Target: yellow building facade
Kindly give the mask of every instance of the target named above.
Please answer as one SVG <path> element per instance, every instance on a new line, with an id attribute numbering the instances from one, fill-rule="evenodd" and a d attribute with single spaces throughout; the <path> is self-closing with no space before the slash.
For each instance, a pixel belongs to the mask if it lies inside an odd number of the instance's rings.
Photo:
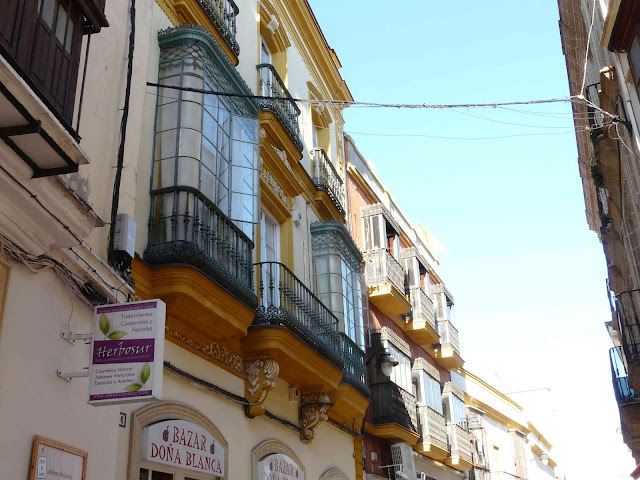
<path id="1" fill-rule="evenodd" d="M 345 168 L 341 109 L 322 100 L 353 100 L 339 72 L 340 66 L 307 1 L 198 0 L 78 1 L 47 0 L 0 7 L 10 22 L 0 30 L 0 78 L 1 238 L 0 423 L 0 478 L 39 478 L 42 455 L 35 436 L 74 459 L 84 452 L 84 478 L 123 479 L 201 479 L 214 478 L 353 479 L 362 477 L 361 428 L 369 400 L 364 361 L 365 314 L 360 290 L 341 285 L 346 277 L 358 278 L 361 255 L 346 229 Z M 95 407 L 87 404 L 87 380 L 82 373 L 88 362 L 94 305 L 160 298 L 166 304 L 163 391 L 160 401 Z M 192 450 L 206 445 L 217 466 L 200 464 Z M 202 441 L 198 445 L 168 433 L 178 427 Z M 134 225 L 130 249 L 122 246 L 123 224 Z M 14 37 L 34 25 L 35 37 Z M 48 47 L 52 57 L 38 54 Z"/>

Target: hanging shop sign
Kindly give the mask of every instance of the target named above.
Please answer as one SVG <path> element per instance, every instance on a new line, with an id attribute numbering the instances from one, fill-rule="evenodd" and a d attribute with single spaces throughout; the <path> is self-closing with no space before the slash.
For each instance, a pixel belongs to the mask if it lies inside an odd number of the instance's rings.
<path id="1" fill-rule="evenodd" d="M 225 449 L 213 436 L 212 434 L 197 424 L 181 420 L 170 420 L 153 424 L 144 428 L 142 434 L 142 447 L 141 458 L 146 460 L 200 472 L 215 476 L 224 476 Z"/>
<path id="2" fill-rule="evenodd" d="M 288 456 L 283 454 L 272 454 L 264 457 L 258 463 L 258 480 L 304 480 L 304 472 L 295 461 Z"/>
<path id="3" fill-rule="evenodd" d="M 162 388 L 166 305 L 160 299 L 95 307 L 94 324 L 92 341 L 89 386 L 89 403 L 96 405 L 143 401 L 162 398 Z"/>
<path id="4" fill-rule="evenodd" d="M 42 437 L 36 436 L 34 440 L 30 471 L 29 480 L 36 480 L 40 479 L 51 480 L 85 480 L 87 457 L 87 453 L 77 449 Z"/>

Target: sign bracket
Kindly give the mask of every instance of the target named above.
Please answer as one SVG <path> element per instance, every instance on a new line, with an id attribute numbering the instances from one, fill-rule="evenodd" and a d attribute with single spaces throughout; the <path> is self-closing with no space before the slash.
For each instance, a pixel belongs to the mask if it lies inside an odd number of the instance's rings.
<path id="1" fill-rule="evenodd" d="M 89 372 L 88 368 L 90 367 L 86 367 L 81 371 L 69 372 L 58 369 L 57 372 L 57 376 L 62 378 L 68 381 L 69 383 L 74 378 L 90 377 L 89 376 Z"/>
<path id="2" fill-rule="evenodd" d="M 81 340 L 86 344 L 90 343 L 93 337 L 93 333 L 83 334 L 74 334 L 63 331 L 61 333 L 61 337 L 66 340 L 73 345 L 75 345 L 75 342 Z"/>

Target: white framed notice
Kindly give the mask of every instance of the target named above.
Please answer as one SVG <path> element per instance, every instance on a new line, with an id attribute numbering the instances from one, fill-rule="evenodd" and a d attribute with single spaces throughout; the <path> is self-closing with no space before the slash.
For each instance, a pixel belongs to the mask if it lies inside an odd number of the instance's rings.
<path id="1" fill-rule="evenodd" d="M 162 388 L 166 305 L 160 299 L 101 306 L 95 308 L 93 336 L 91 346 L 89 386 L 89 403 L 94 405 L 136 402 L 162 398 Z"/>
<path id="2" fill-rule="evenodd" d="M 61 443 L 38 436 L 36 436 L 34 440 L 29 478 L 29 480 L 85 480 L 87 461 L 87 452 L 75 448 Z"/>
<path id="3" fill-rule="evenodd" d="M 169 420 L 156 423 L 145 427 L 142 432 L 141 453 L 141 459 L 220 477 L 224 477 L 225 467 L 225 449 L 211 433 L 199 425 L 185 420 Z"/>
<path id="4" fill-rule="evenodd" d="M 262 458 L 258 463 L 258 476 L 257 480 L 304 480 L 304 472 L 294 460 L 285 454 L 271 454 Z"/>

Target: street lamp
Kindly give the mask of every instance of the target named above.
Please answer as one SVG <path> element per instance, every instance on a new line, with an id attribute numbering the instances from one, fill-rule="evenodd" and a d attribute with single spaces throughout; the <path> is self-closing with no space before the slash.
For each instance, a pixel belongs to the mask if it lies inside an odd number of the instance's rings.
<path id="1" fill-rule="evenodd" d="M 543 453 L 540 457 L 540 458 L 542 462 L 545 466 L 548 465 L 549 461 L 549 456 L 545 453 Z"/>
<path id="2" fill-rule="evenodd" d="M 378 358 L 377 362 L 381 369 L 383 374 L 387 377 L 391 376 L 393 369 L 393 367 L 398 366 L 399 362 L 393 358 L 389 352 L 385 349 Z"/>

